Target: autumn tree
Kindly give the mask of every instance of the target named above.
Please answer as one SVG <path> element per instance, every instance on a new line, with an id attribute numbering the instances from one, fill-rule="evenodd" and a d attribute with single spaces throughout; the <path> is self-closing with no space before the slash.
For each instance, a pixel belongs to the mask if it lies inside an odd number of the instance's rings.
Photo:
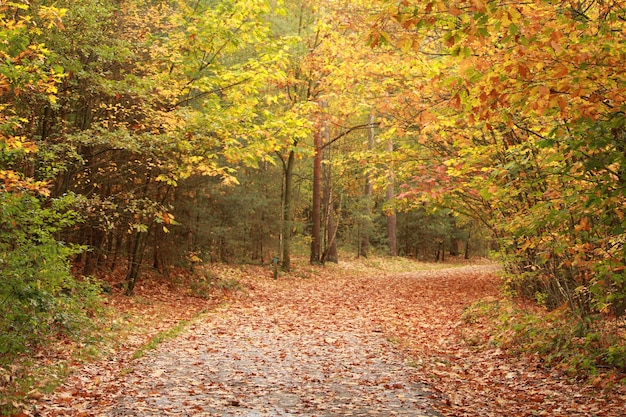
<path id="1" fill-rule="evenodd" d="M 256 165 L 275 147 L 266 139 L 280 121 L 259 110 L 262 89 L 283 73 L 280 66 L 284 59 L 280 45 L 268 41 L 268 24 L 264 17 L 272 9 L 264 1 L 236 2 L 126 2 L 121 6 L 116 2 L 83 1 L 68 3 L 62 26 L 51 25 L 36 36 L 46 40 L 50 51 L 49 64 L 59 71 L 62 84 L 53 104 L 32 100 L 24 104 L 23 113 L 30 120 L 24 135 L 35 138 L 44 152 L 32 163 L 36 176 L 54 181 L 53 195 L 74 192 L 85 196 L 80 205 L 86 221 L 79 231 L 71 233 L 71 240 L 89 246 L 90 250 L 82 255 L 83 273 L 90 274 L 98 268 L 116 266 L 121 256 L 126 256 L 126 286 L 131 294 L 148 246 L 171 236 L 169 232 L 176 221 L 172 214 L 176 188 L 192 177 L 214 177 L 233 182 L 233 172 L 238 166 Z M 37 2 L 34 7 L 46 8 Z"/>
<path id="2" fill-rule="evenodd" d="M 330 3 L 319 3 L 315 35 L 315 48 L 309 48 L 310 53 L 302 60 L 301 67 L 314 76 L 312 93 L 316 101 L 315 111 L 309 116 L 318 131 L 314 135 L 313 201 L 311 259 L 313 263 L 324 261 L 327 255 L 333 251 L 339 237 L 336 220 L 339 208 L 333 202 L 340 202 L 333 196 L 334 188 L 332 184 L 334 165 L 331 160 L 322 161 L 326 155 L 337 155 L 332 151 L 339 141 L 353 141 L 352 150 L 360 152 L 361 134 L 380 125 L 375 118 L 368 122 L 367 115 L 382 102 L 391 87 L 379 82 L 386 72 L 392 73 L 398 69 L 390 63 L 386 52 L 382 54 L 367 47 L 363 33 L 368 15 L 371 11 L 370 6 L 356 0 L 339 4 Z M 365 173 L 361 172 L 360 176 L 364 182 Z M 320 249 L 322 242 L 326 247 Z"/>
<path id="3" fill-rule="evenodd" d="M 582 313 L 593 311 L 624 313 L 623 263 L 624 259 L 622 204 L 624 200 L 621 184 L 623 162 L 622 142 L 624 134 L 624 26 L 622 2 L 564 2 L 434 1 L 425 3 L 408 1 L 385 9 L 371 34 L 372 44 L 393 42 L 409 57 L 420 57 L 429 63 L 424 81 L 406 94 L 412 105 L 398 119 L 405 130 L 414 132 L 419 144 L 441 163 L 437 188 L 431 191 L 413 181 L 412 198 L 433 198 L 486 224 L 499 239 L 513 287 L 553 308 L 565 302 L 573 309 Z"/>
<path id="4" fill-rule="evenodd" d="M 57 99 L 56 95 L 64 70 L 51 64 L 50 53 L 46 45 L 37 40 L 42 28 L 62 27 L 62 20 L 65 10 L 54 6 L 38 7 L 22 3 L 5 3 L 0 6 L 0 99 L 0 249 L 2 256 L 0 267 L 0 367 L 14 365 L 17 355 L 31 352 L 55 337 L 80 337 L 91 326 L 88 317 L 96 303 L 96 286 L 74 278 L 70 272 L 70 258 L 83 249 L 70 244 L 59 236 L 65 228 L 73 227 L 82 220 L 77 208 L 80 197 L 70 193 L 55 197 L 50 197 L 50 176 L 40 175 L 40 168 L 34 164 L 47 153 L 34 137 L 28 134 L 32 121 L 28 112 L 29 106 L 55 106 Z"/>

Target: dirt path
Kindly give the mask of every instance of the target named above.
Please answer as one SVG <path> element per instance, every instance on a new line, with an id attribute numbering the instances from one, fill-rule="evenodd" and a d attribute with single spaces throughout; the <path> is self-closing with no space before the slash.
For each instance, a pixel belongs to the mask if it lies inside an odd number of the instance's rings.
<path id="1" fill-rule="evenodd" d="M 388 343 L 361 323 L 347 327 L 341 324 L 318 324 L 308 315 L 293 316 L 270 311 L 262 304 L 232 308 L 213 320 L 196 325 L 182 337 L 161 347 L 136 365 L 125 381 L 125 387 L 103 415 L 117 416 L 174 415 L 243 416 L 330 416 L 334 415 L 411 416 L 436 415 L 429 411 L 424 392 L 411 380 L 411 372 Z"/>
<path id="2" fill-rule="evenodd" d="M 560 373 L 543 368 L 534 358 L 513 357 L 495 347 L 467 339 L 476 337 L 462 320 L 463 309 L 478 299 L 497 295 L 499 281 L 494 277 L 495 267 L 488 265 L 474 266 L 396 274 L 383 272 L 356 276 L 353 268 L 324 269 L 322 274 L 293 274 L 275 281 L 268 271 L 260 269 L 256 275 L 242 278 L 245 289 L 227 304 L 204 315 L 176 338 L 164 343 L 138 360 L 93 364 L 85 367 L 52 395 L 39 402 L 35 415 L 48 417 L 65 416 L 242 416 L 251 417 L 318 416 L 496 416 L 615 417 L 622 416 L 626 401 L 626 388 L 608 392 L 568 382 Z"/>
<path id="3" fill-rule="evenodd" d="M 422 276 L 355 278 L 338 277 L 332 280 L 286 278 L 277 282 L 266 278 L 248 280 L 246 294 L 228 305 L 208 314 L 175 339 L 164 343 L 107 380 L 97 366 L 87 367 L 39 408 L 40 415 L 129 416 L 201 415 L 206 416 L 414 416 L 437 416 L 430 403 L 428 389 L 418 382 L 417 370 L 386 336 L 385 319 L 379 315 L 392 312 L 373 307 L 379 302 L 370 295 L 393 297 L 385 287 L 397 280 L 433 279 L 432 272 L 424 272 Z"/>

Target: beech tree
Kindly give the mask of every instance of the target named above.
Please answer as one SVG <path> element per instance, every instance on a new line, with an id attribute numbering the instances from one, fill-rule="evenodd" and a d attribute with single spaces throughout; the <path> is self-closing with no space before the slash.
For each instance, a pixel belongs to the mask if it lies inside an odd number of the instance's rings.
<path id="1" fill-rule="evenodd" d="M 406 91 L 411 104 L 402 118 L 402 129 L 415 132 L 419 142 L 441 163 L 436 186 L 428 189 L 415 180 L 405 196 L 415 200 L 434 199 L 485 223 L 499 239 L 512 286 L 553 308 L 567 302 L 571 308 L 582 313 L 593 311 L 624 313 L 623 261 L 624 257 L 622 208 L 624 200 L 622 183 L 624 122 L 624 3 L 601 1 L 563 2 L 438 1 L 424 2 L 404 1 L 397 7 L 382 1 L 380 19 L 371 32 L 372 45 L 391 42 L 403 50 L 406 57 L 421 56 L 430 64 L 424 79 L 414 91 Z"/>
<path id="2" fill-rule="evenodd" d="M 68 243 L 59 237 L 62 231 L 79 223 L 82 217 L 76 209 L 79 197 L 70 193 L 58 197 L 51 196 L 50 177 L 41 175 L 34 161 L 45 156 L 45 151 L 34 137 L 28 134 L 33 119 L 28 118 L 30 106 L 54 106 L 63 70 L 51 64 L 50 53 L 46 45 L 37 40 L 42 27 L 49 28 L 62 26 L 64 10 L 53 6 L 35 8 L 23 3 L 5 3 L 0 6 L 0 249 L 2 256 L 0 267 L 0 366 L 8 366 L 20 354 L 42 345 L 53 337 L 81 336 L 90 326 L 88 316 L 97 302 L 96 287 L 89 282 L 75 279 L 70 272 L 70 258 L 84 249 Z"/>
<path id="3" fill-rule="evenodd" d="M 90 247 L 79 260 L 86 275 L 104 267 L 113 268 L 126 256 L 127 273 L 125 281 L 131 294 L 149 244 L 159 259 L 156 235 L 167 240 L 176 221 L 174 215 L 176 188 L 194 183 L 192 177 L 216 177 L 227 183 L 236 183 L 233 174 L 237 168 L 257 165 L 277 149 L 276 130 L 287 136 L 301 126 L 291 113 L 273 114 L 262 109 L 279 98 L 266 94 L 267 86 L 285 81 L 287 57 L 282 39 L 272 40 L 267 15 L 273 10 L 265 1 L 177 2 L 98 2 L 83 0 L 75 2 L 56 2 L 61 10 L 46 6 L 46 2 L 31 2 L 31 8 L 40 19 L 40 30 L 30 32 L 34 44 L 45 41 L 49 52 L 47 60 L 51 82 L 37 98 L 14 94 L 15 118 L 23 118 L 18 134 L 37 145 L 41 152 L 30 155 L 23 166 L 24 173 L 30 169 L 33 180 L 50 180 L 53 197 L 72 192 L 82 195 L 78 206 L 85 222 L 67 235 L 69 240 Z M 22 6 L 8 6 L 21 12 Z"/>

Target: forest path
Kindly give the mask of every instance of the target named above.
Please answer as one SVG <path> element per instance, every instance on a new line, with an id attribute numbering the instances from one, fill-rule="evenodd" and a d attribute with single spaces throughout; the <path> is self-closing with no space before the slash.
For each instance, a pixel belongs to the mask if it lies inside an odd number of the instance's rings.
<path id="1" fill-rule="evenodd" d="M 109 301 L 144 320 L 152 331 L 142 337 L 125 338 L 119 351 L 103 360 L 84 365 L 51 395 L 46 395 L 36 405 L 36 410 L 22 415 L 37 417 L 76 416 L 169 416 L 279 417 L 382 416 L 415 417 L 425 416 L 472 417 L 478 416 L 623 417 L 626 404 L 626 386 L 616 386 L 611 390 L 574 382 L 562 371 L 545 367 L 538 355 L 512 355 L 488 342 L 490 325 L 481 321 L 465 322 L 463 310 L 477 300 L 497 297 L 500 280 L 493 265 L 468 265 L 454 268 L 421 270 L 440 266 L 413 264 L 411 272 L 397 273 L 393 262 L 378 261 L 366 266 L 354 261 L 321 267 L 301 267 L 275 281 L 269 268 L 247 266 L 222 270 L 220 277 L 235 276 L 245 290 L 232 293 L 228 303 L 199 316 L 178 337 L 164 342 L 134 361 L 131 354 L 167 323 L 152 317 L 166 311 L 170 325 L 215 303 L 208 299 L 204 307 L 176 294 L 159 291 L 151 298 L 116 297 Z M 129 310 L 128 301 L 144 310 Z"/>
<path id="2" fill-rule="evenodd" d="M 163 343 L 108 380 L 101 377 L 97 367 L 87 367 L 73 380 L 78 382 L 50 398 L 40 410 L 40 415 L 107 416 L 317 416 L 440 416 L 431 407 L 428 388 L 418 381 L 423 380 L 415 361 L 399 352 L 398 343 L 403 332 L 423 337 L 424 348 L 428 349 L 438 343 L 428 338 L 438 334 L 437 326 L 449 326 L 450 297 L 456 298 L 457 312 L 478 295 L 492 293 L 491 266 L 467 266 L 460 268 L 374 276 L 331 276 L 327 274 L 306 278 L 282 277 L 278 281 L 265 277 L 249 277 L 244 281 L 247 290 L 227 305 L 205 315 L 176 338 Z M 456 277 L 465 288 L 459 290 L 473 292 L 471 297 L 463 299 L 462 294 L 449 291 L 440 294 L 440 284 Z M 433 297 L 448 300 L 443 305 Z"/>

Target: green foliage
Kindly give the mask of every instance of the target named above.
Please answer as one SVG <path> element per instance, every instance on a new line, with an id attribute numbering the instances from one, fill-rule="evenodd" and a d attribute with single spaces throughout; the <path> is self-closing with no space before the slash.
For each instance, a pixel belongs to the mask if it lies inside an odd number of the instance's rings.
<path id="1" fill-rule="evenodd" d="M 75 280 L 70 272 L 70 257 L 80 252 L 82 248 L 56 241 L 56 235 L 64 228 L 74 224 L 80 219 L 71 207 L 75 202 L 75 197 L 69 196 L 51 201 L 44 209 L 37 198 L 24 194 L 0 193 L 0 353 L 8 360 L 18 354 L 26 352 L 48 342 L 50 337 L 64 335 L 78 335 L 86 330 L 89 324 L 88 311 L 97 306 L 99 288 L 91 282 Z"/>
<path id="2" fill-rule="evenodd" d="M 137 359 L 145 355 L 149 351 L 155 349 L 162 343 L 166 341 L 174 338 L 184 331 L 190 322 L 185 320 L 181 320 L 174 326 L 164 331 L 160 332 L 154 336 L 144 345 L 138 349 L 133 353 L 133 359 Z"/>
<path id="3" fill-rule="evenodd" d="M 565 304 L 582 317 L 598 313 L 621 316 L 626 312 L 624 277 L 626 266 L 624 208 L 626 201 L 624 182 L 626 122 L 624 102 L 624 79 L 623 4 L 606 5 L 602 2 L 565 3 L 544 1 L 511 4 L 500 2 L 433 1 L 426 3 L 409 0 L 384 19 L 402 29 L 415 28 L 415 34 L 403 30 L 382 32 L 383 24 L 372 29 L 372 39 L 383 37 L 403 48 L 407 59 L 422 58 L 428 65 L 422 71 L 424 80 L 404 95 L 396 113 L 398 128 L 413 136 L 415 161 L 405 164 L 416 172 L 404 196 L 414 202 L 431 201 L 470 216 L 488 226 L 500 244 L 502 260 L 510 274 L 509 285 L 521 295 L 537 299 L 552 309 Z"/>
<path id="4" fill-rule="evenodd" d="M 548 312 L 539 310 L 531 311 L 519 308 L 510 300 L 483 300 L 467 308 L 462 317 L 471 326 L 486 325 L 489 335 L 480 339 L 517 352 L 537 354 L 543 364 L 560 370 L 577 379 L 586 379 L 598 374 L 602 370 L 612 370 L 623 373 L 626 369 L 626 345 L 623 324 L 607 322 L 599 315 L 589 315 L 583 318 L 564 308 Z"/>

